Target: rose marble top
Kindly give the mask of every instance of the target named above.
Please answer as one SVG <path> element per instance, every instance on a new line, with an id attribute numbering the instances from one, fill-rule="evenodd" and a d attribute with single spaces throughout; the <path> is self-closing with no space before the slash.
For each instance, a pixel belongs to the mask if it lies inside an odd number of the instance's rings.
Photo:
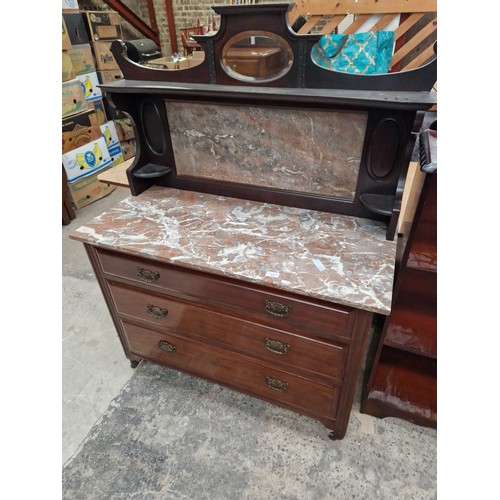
<path id="1" fill-rule="evenodd" d="M 70 237 L 83 242 L 196 270 L 241 280 L 348 306 L 383 314 L 390 314 L 396 250 L 396 242 L 385 240 L 385 225 L 379 222 L 341 215 L 155 186 L 137 196 L 130 196 L 109 210 L 73 232 Z"/>

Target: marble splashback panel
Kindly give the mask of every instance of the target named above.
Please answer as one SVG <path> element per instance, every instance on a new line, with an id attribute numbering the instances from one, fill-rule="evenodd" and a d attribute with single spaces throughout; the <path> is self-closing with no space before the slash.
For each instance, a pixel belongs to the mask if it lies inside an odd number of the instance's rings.
<path id="1" fill-rule="evenodd" d="M 348 199 L 354 199 L 367 121 L 367 113 L 361 112 L 306 110 L 245 106 L 214 105 L 185 102 L 167 102 L 166 106 L 177 171 L 177 175 L 185 175 Z"/>
<path id="2" fill-rule="evenodd" d="M 365 310 L 386 314 L 390 313 L 395 264 L 396 242 L 385 240 L 385 226 L 379 222 L 335 214 L 154 186 L 137 196 L 128 197 L 115 207 L 73 232 L 71 237 L 88 243 L 201 271 L 254 283 Z"/>

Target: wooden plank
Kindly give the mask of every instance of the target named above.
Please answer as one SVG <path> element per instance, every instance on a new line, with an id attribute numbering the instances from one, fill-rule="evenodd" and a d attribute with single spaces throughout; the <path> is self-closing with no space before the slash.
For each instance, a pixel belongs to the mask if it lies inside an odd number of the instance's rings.
<path id="1" fill-rule="evenodd" d="M 397 14 L 390 13 L 392 14 L 387 14 L 383 15 L 379 21 L 369 30 L 371 31 L 375 31 L 382 30 L 395 18 Z"/>
<path id="2" fill-rule="evenodd" d="M 357 17 L 351 25 L 350 25 L 344 30 L 344 34 L 354 34 L 371 16 L 371 14 L 364 14 L 357 16 Z"/>
<path id="3" fill-rule="evenodd" d="M 330 34 L 332 33 L 337 29 L 339 25 L 346 17 L 345 15 L 335 15 L 327 22 L 321 31 L 321 34 Z"/>
<path id="4" fill-rule="evenodd" d="M 287 15 L 288 23 L 291 26 L 297 21 L 301 14 L 300 14 L 296 4 L 293 4 L 292 8 L 288 11 Z"/>
<path id="5" fill-rule="evenodd" d="M 411 224 L 415 214 L 416 208 L 422 188 L 425 178 L 425 174 L 420 169 L 419 162 L 410 162 L 402 196 L 401 209 L 398 222 L 398 233 L 403 233 L 403 228 L 405 224 Z"/>
<path id="6" fill-rule="evenodd" d="M 420 14 L 411 14 L 406 20 L 401 23 L 399 27 L 395 30 L 395 40 L 397 40 L 411 28 L 424 16 L 424 12 Z"/>
<path id="7" fill-rule="evenodd" d="M 378 0 L 339 0 L 334 2 L 330 0 L 298 0 L 295 4 L 298 14 L 304 16 L 311 15 L 344 14 L 367 14 L 392 13 L 437 12 L 437 0 L 384 0 L 383 2 Z"/>
<path id="8" fill-rule="evenodd" d="M 437 28 L 437 20 L 435 19 L 429 23 L 412 38 L 394 54 L 392 59 L 391 66 L 398 63 L 399 61 L 409 53 L 420 43 L 428 36 L 434 32 Z"/>
<path id="9" fill-rule="evenodd" d="M 424 64 L 434 56 L 435 56 L 434 49 L 432 44 L 423 51 L 409 63 L 400 70 L 409 70 L 417 68 Z"/>
<path id="10" fill-rule="evenodd" d="M 113 185 L 124 187 L 129 187 L 128 179 L 126 174 L 126 170 L 131 166 L 133 161 L 134 161 L 135 157 L 132 157 L 124 162 L 102 173 L 97 175 L 97 179 L 101 182 Z"/>
<path id="11" fill-rule="evenodd" d="M 300 29 L 297 34 L 308 34 L 311 30 L 321 19 L 322 15 L 317 15 L 315 16 L 311 16 L 307 21 Z"/>

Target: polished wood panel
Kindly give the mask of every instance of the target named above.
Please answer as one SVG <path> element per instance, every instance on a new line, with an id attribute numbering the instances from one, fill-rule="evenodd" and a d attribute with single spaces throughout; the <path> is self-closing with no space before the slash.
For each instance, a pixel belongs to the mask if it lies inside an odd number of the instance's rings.
<path id="1" fill-rule="evenodd" d="M 110 288 L 116 308 L 121 317 L 152 323 L 157 327 L 179 334 L 200 337 L 202 341 L 213 341 L 233 351 L 247 354 L 278 365 L 287 366 L 294 371 L 299 370 L 306 376 L 333 383 L 339 383 L 343 374 L 345 362 L 345 350 L 343 346 L 316 340 L 274 329 L 264 327 L 256 323 L 241 320 L 206 308 L 196 307 L 185 301 L 176 300 L 171 297 L 136 290 L 126 286 L 110 283 Z M 159 310 L 166 311 L 165 316 L 153 314 Z"/>
<path id="2" fill-rule="evenodd" d="M 182 370 L 242 391 L 262 399 L 283 405 L 287 407 L 334 423 L 334 417 L 338 399 L 338 390 L 297 376 L 269 365 L 256 363 L 250 360 L 204 344 L 169 333 L 161 333 L 124 322 L 124 328 L 131 352 L 171 368 Z M 158 346 L 159 342 L 165 342 L 176 350 L 173 352 L 167 352 Z"/>
<path id="3" fill-rule="evenodd" d="M 220 294 L 219 299 L 231 300 L 235 294 L 254 293 L 258 289 L 254 285 L 225 279 L 159 263 L 160 267 L 149 269 L 153 278 L 158 271 L 166 279 L 163 287 L 141 281 L 136 276 L 138 264 L 156 262 L 102 249 L 86 244 L 88 255 L 109 309 L 125 353 L 134 367 L 143 358 L 212 380 L 316 418 L 332 431 L 329 436 L 333 439 L 342 439 L 346 433 L 373 314 L 367 311 L 338 309 L 327 304 L 321 314 L 323 302 L 290 294 L 284 294 L 302 305 L 307 317 L 322 315 L 323 319 L 308 333 L 293 323 L 282 322 L 283 318 L 272 318 L 281 326 L 272 328 L 259 318 L 239 317 L 242 310 L 209 300 L 213 284 L 224 288 L 224 283 L 229 283 L 228 292 Z M 170 353 L 158 347 L 160 340 L 167 342 L 163 347 L 175 345 L 174 339 L 195 344 L 197 354 L 178 364 L 167 363 Z M 336 342 L 328 342 L 329 334 L 320 329 L 331 329 L 328 318 L 335 320 L 340 310 L 342 317 L 347 314 L 346 336 Z M 196 275 L 198 297 L 182 285 L 190 283 L 190 274 Z M 290 346 L 286 355 L 275 354 L 265 347 L 268 338 L 272 349 L 282 349 L 282 343 Z M 257 374 L 259 379 L 270 377 L 270 383 L 276 385 L 275 389 L 248 379 Z M 290 384 L 292 380 L 293 388 L 283 394 L 275 390 L 283 382 Z M 244 366 L 235 379 L 226 379 L 244 360 Z M 205 370 L 205 356 L 210 357 L 210 370 Z M 223 366 L 222 371 L 213 373 L 214 366 Z M 147 313 L 149 304 L 151 312 L 159 317 L 155 319 Z M 269 293 L 265 296 L 271 299 L 281 296 Z M 173 322 L 162 326 L 163 318 Z M 121 273 L 125 269 L 124 276 L 117 276 L 113 272 Z M 164 273 L 165 269 L 176 273 Z M 174 290 L 177 285 L 182 292 Z"/>
<path id="4" fill-rule="evenodd" d="M 437 327 L 437 273 L 423 273 L 408 267 L 402 278 L 398 294 L 388 323 L 384 340 L 385 344 L 394 346 L 426 356 L 437 357 L 437 337 L 436 333 Z"/>
<path id="5" fill-rule="evenodd" d="M 393 416 L 403 418 L 421 425 L 433 427 L 437 426 L 437 173 L 426 174 L 413 221 L 408 234 L 403 234 L 400 239 L 401 261 L 396 278 L 392 312 L 385 320 L 371 370 L 363 389 L 361 411 L 379 417 Z"/>
<path id="6" fill-rule="evenodd" d="M 423 426 L 435 427 L 437 420 L 437 387 L 436 383 L 437 371 L 437 360 L 412 354 L 389 346 L 385 346 L 378 361 L 374 378 L 372 382 L 369 397 L 362 406 L 362 412 L 381 418 L 386 417 L 398 417 Z"/>
<path id="7" fill-rule="evenodd" d="M 267 326 L 298 333 L 306 333 L 328 339 L 349 339 L 352 334 L 350 323 L 355 310 L 350 308 L 313 299 L 305 299 L 283 292 L 199 272 L 180 268 L 150 260 L 99 250 L 99 258 L 106 276 L 115 278 L 120 277 L 153 290 L 164 291 L 174 296 L 188 297 L 198 303 L 209 304 L 240 318 L 257 321 Z M 266 300 L 291 307 L 289 315 L 282 317 L 275 316 L 266 311 Z M 143 269 L 159 274 L 158 278 L 152 283 L 147 283 L 138 277 L 138 269 Z"/>
<path id="8" fill-rule="evenodd" d="M 242 75 L 258 78 L 265 78 L 269 75 L 276 74 L 280 70 L 282 65 L 281 58 L 281 52 L 279 48 L 273 47 L 266 47 L 252 46 L 250 47 L 232 47 L 227 50 L 225 62 L 232 70 Z"/>

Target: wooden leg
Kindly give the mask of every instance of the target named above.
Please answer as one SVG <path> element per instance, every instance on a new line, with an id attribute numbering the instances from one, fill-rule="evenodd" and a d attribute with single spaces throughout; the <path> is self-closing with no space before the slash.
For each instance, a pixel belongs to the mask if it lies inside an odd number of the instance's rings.
<path id="1" fill-rule="evenodd" d="M 130 364 L 131 368 L 135 369 L 138 365 L 140 361 L 141 360 L 130 360 Z"/>
<path id="2" fill-rule="evenodd" d="M 71 220 L 76 218 L 75 212 L 71 204 L 68 192 L 67 181 L 67 177 L 63 166 L 62 169 L 62 224 L 66 225 L 70 224 Z"/>

